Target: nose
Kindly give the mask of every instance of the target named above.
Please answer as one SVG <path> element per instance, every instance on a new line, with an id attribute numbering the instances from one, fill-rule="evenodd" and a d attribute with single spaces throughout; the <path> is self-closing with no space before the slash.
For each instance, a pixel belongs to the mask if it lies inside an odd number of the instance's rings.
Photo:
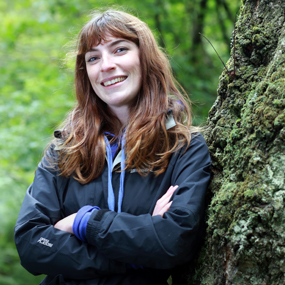
<path id="1" fill-rule="evenodd" d="M 109 70 L 115 69 L 116 66 L 113 59 L 111 55 L 102 55 L 101 62 L 101 72 L 102 72 L 111 71 Z"/>

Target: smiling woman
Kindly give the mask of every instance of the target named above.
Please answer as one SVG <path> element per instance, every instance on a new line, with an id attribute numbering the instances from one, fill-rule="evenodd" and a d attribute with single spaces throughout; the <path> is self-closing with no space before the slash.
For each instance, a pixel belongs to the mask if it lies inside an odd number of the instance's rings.
<path id="1" fill-rule="evenodd" d="M 33 183 L 28 189 L 20 211 L 15 230 L 15 240 L 22 264 L 31 273 L 48 275 L 41 284 L 166 284 L 172 269 L 193 259 L 199 247 L 203 228 L 204 198 L 210 175 L 210 158 L 204 139 L 191 124 L 191 114 L 186 101 L 177 88 L 166 57 L 159 48 L 148 26 L 136 17 L 123 12 L 110 10 L 93 17 L 81 30 L 78 40 L 75 74 L 77 105 L 68 116 L 61 129 L 54 132 L 55 139 L 50 143 L 44 157 L 38 166 Z"/>
<path id="2" fill-rule="evenodd" d="M 134 42 L 124 39 L 120 39 L 115 37 L 110 36 L 85 54 L 87 74 L 94 91 L 101 100 L 106 103 L 111 110 L 123 124 L 126 124 L 129 116 L 129 111 L 138 94 L 141 87 L 141 69 L 139 55 L 139 48 Z"/>

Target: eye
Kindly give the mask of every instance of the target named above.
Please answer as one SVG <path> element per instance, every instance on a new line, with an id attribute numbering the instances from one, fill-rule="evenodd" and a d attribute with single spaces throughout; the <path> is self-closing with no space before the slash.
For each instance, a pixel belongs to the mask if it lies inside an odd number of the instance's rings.
<path id="1" fill-rule="evenodd" d="M 88 62 L 93 62 L 99 59 L 99 57 L 94 56 L 90 57 L 87 61 Z"/>
<path id="2" fill-rule="evenodd" d="M 121 48 L 117 48 L 115 51 L 115 53 L 121 53 L 128 50 L 128 48 L 124 47 L 119 47 Z"/>

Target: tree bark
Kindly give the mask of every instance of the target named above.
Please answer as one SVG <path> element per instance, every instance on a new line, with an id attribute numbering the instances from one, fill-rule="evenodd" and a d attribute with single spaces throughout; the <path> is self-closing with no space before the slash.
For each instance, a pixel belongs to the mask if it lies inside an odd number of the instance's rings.
<path id="1" fill-rule="evenodd" d="M 197 285 L 245 285 L 249 284 L 260 285 L 276 285 L 285 284 L 285 109 L 285 0 L 244 0 L 236 26 L 235 54 L 230 59 L 227 64 L 229 70 L 233 72 L 235 55 L 236 74 L 222 73 L 218 87 L 218 97 L 210 111 L 207 124 L 208 128 L 205 135 L 211 153 L 214 173 L 210 186 L 211 197 L 209 203 L 207 215 L 207 231 L 204 245 L 195 263 L 195 270 L 189 268 L 188 284 Z"/>

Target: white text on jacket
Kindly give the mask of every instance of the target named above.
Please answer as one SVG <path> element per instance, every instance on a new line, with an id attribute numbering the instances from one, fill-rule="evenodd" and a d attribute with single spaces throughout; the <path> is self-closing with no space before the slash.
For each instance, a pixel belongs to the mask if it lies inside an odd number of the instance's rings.
<path id="1" fill-rule="evenodd" d="M 49 240 L 42 237 L 41 237 L 37 242 L 46 246 L 51 247 L 53 246 L 53 244 L 48 242 L 50 241 Z"/>

